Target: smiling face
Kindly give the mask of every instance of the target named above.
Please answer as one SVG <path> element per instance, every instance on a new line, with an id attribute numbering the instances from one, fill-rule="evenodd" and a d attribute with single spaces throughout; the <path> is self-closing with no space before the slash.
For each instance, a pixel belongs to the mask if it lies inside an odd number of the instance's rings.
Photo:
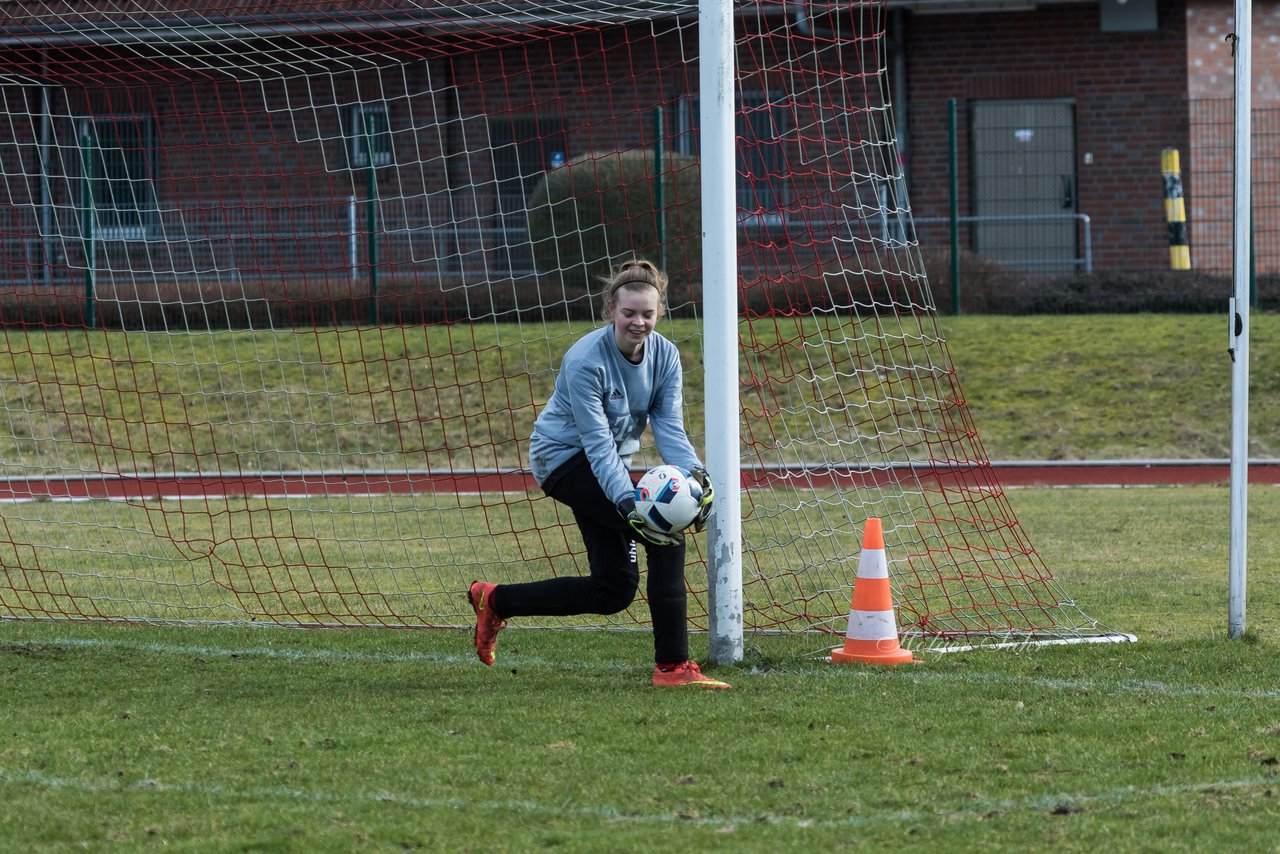
<path id="1" fill-rule="evenodd" d="M 606 308 L 614 330 L 615 341 L 623 355 L 631 361 L 639 361 L 643 354 L 643 347 L 661 315 L 660 297 L 657 289 L 647 285 L 635 289 L 627 287 L 618 289 Z"/>

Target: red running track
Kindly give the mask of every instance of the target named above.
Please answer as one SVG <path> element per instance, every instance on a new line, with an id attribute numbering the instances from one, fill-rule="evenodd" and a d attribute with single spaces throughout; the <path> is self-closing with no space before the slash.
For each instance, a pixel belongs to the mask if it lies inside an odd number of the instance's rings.
<path id="1" fill-rule="evenodd" d="M 238 474 L 146 474 L 8 478 L 0 480 L 0 501 L 95 499 L 206 498 L 222 496 L 308 496 L 390 494 L 525 492 L 537 488 L 527 471 L 492 471 L 435 473 L 415 471 L 384 473 L 322 472 L 277 472 Z M 924 480 L 960 479 L 973 483 L 997 482 L 1003 487 L 1034 486 L 1131 486 L 1229 484 L 1231 471 L 1227 460 L 1154 460 L 1150 461 L 1007 461 L 990 463 L 990 474 L 982 471 L 985 466 L 943 465 L 913 467 L 906 465 L 860 470 L 819 469 L 805 472 L 782 469 L 747 469 L 742 473 L 745 487 L 767 486 L 781 481 L 819 488 L 835 485 L 874 487 L 918 477 Z M 1280 484 L 1280 460 L 1253 460 L 1249 467 L 1249 482 L 1256 484 Z"/>

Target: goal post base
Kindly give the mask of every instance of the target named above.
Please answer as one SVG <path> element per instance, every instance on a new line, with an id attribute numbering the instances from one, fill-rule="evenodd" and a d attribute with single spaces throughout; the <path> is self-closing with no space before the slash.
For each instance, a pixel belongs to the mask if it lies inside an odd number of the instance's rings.
<path id="1" fill-rule="evenodd" d="M 944 639 L 934 638 L 926 639 L 919 636 L 912 638 L 908 635 L 904 636 L 904 640 L 914 640 L 912 648 L 938 654 L 963 652 L 979 650 L 1018 649 L 1054 646 L 1093 644 L 1135 643 L 1139 641 L 1137 635 L 1115 632 L 1106 634 L 1074 637 L 1045 638 L 1033 636 L 1016 640 L 999 640 L 993 639 L 989 642 L 953 644 Z"/>

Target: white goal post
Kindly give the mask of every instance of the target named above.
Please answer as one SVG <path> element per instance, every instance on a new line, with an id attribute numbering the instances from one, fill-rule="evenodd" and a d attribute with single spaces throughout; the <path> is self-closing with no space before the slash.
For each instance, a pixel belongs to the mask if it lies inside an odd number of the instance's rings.
<path id="1" fill-rule="evenodd" d="M 1229 308 L 1229 352 L 1232 360 L 1231 449 L 1228 612 L 1228 637 L 1241 638 L 1245 631 L 1247 576 L 1249 349 L 1250 298 L 1250 276 L 1252 241 L 1251 213 L 1252 103 L 1252 0 L 1234 0 L 1235 30 L 1232 40 L 1235 59 L 1234 110 L 1233 248 L 1232 252 L 1233 294 Z"/>
<path id="2" fill-rule="evenodd" d="M 739 375 L 736 173 L 735 169 L 734 94 L 736 76 L 733 0 L 701 0 L 700 4 L 701 164 L 703 217 L 704 357 L 706 376 L 707 463 L 716 487 L 717 506 L 708 530 L 707 574 L 709 610 L 710 657 L 719 664 L 741 660 L 744 646 L 743 619 L 739 397 Z"/>

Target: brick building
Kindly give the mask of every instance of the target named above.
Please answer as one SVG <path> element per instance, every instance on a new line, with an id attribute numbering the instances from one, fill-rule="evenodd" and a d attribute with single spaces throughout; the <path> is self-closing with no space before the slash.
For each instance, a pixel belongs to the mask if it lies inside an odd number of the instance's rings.
<path id="1" fill-rule="evenodd" d="M 947 99 L 956 99 L 960 210 L 962 215 L 1083 214 L 1089 218 L 1093 269 L 1148 269 L 1168 267 L 1169 257 L 1161 175 L 1161 149 L 1179 149 L 1194 267 L 1214 271 L 1230 270 L 1232 89 L 1234 77 L 1232 0 L 1104 0 L 1100 2 L 902 3 L 913 10 L 895 17 L 906 80 L 907 166 L 911 199 L 923 242 L 945 242 L 944 224 L 929 221 L 948 214 Z M 1255 208 L 1260 270 L 1280 268 L 1280 246 L 1265 216 L 1276 200 L 1276 161 L 1280 153 L 1270 118 L 1280 103 L 1280 3 L 1254 3 Z M 963 234 L 966 246 L 1034 264 L 1037 246 L 1064 240 L 1079 262 L 1084 256 L 1080 226 L 1065 220 L 1051 225 L 971 223 Z M 1011 167 L 1033 173 L 1020 180 Z"/>
<path id="2" fill-rule="evenodd" d="M 688 57 L 697 49 L 691 3 L 673 3 L 657 22 L 622 18 L 606 26 L 565 24 L 569 4 L 529 4 L 517 37 L 486 24 L 481 3 L 202 2 L 137 4 L 131 13 L 92 11 L 98 4 L 0 3 L 0 90 L 9 119 L 0 154 L 10 204 L 0 214 L 5 280 L 35 287 L 75 281 L 86 264 L 83 205 L 94 207 L 94 264 L 142 299 L 177 280 L 219 292 L 247 280 L 356 279 L 373 251 L 362 235 L 376 226 L 384 275 L 439 280 L 529 276 L 536 268 L 525 234 L 524 203 L 544 171 L 587 152 L 649 150 L 660 131 L 675 153 L 695 151 L 698 80 Z M 822 39 L 813 28 L 887 29 L 886 53 L 859 44 L 856 57 L 827 57 L 833 69 L 880 79 L 866 89 L 870 114 L 883 90 L 891 95 L 908 191 L 922 245 L 946 246 L 948 205 L 948 100 L 955 99 L 959 200 L 964 246 L 1010 264 L 1043 270 L 1164 268 L 1169 264 L 1159 153 L 1169 147 L 1182 151 L 1194 264 L 1206 270 L 1230 267 L 1231 0 L 889 0 L 888 4 L 759 3 L 739 15 L 738 28 L 764 28 L 780 54 L 787 39 Z M 812 161 L 782 67 L 746 77 L 741 88 L 739 169 L 752 175 L 789 172 L 790 179 L 757 181 L 738 196 L 745 226 L 775 228 L 760 245 L 786 245 L 802 211 L 809 229 L 848 228 L 808 216 L 810 192 L 793 163 Z M 1280 106 L 1280 3 L 1256 3 L 1254 28 L 1256 107 Z M 1255 206 L 1269 210 L 1280 182 L 1267 145 L 1257 145 Z M 875 162 L 863 188 L 859 165 L 849 166 L 855 194 L 882 194 L 895 165 Z M 823 260 L 783 250 L 770 264 L 820 270 Z M 874 158 L 885 156 L 871 126 L 847 135 Z M 188 53 L 180 63 L 151 31 L 161 21 Z M 1280 248 L 1260 238 L 1259 269 L 1280 268 Z M 371 223 L 364 202 L 377 196 L 379 221 Z"/>

